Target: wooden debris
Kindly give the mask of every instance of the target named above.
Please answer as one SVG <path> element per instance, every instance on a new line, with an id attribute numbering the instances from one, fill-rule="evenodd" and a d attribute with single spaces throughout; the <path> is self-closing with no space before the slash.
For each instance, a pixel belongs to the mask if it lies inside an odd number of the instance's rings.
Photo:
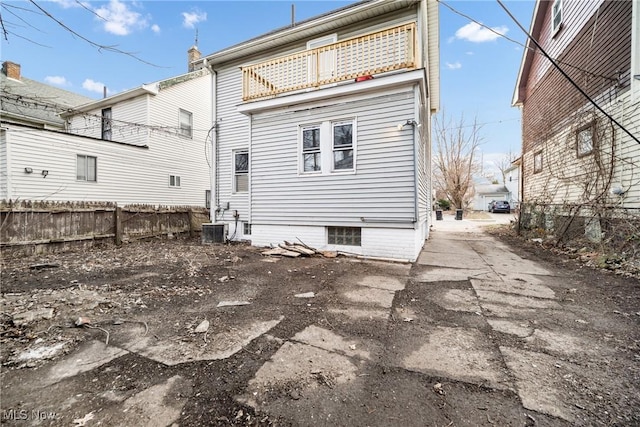
<path id="1" fill-rule="evenodd" d="M 287 242 L 284 243 L 286 244 L 281 244 L 278 246 L 282 249 L 299 253 L 306 256 L 314 255 L 316 252 L 315 250 L 311 250 L 300 245 L 295 245 L 287 244 Z"/>
<path id="2" fill-rule="evenodd" d="M 297 257 L 301 256 L 301 253 L 288 250 L 278 247 L 276 248 L 270 249 L 262 252 L 262 255 L 273 256 L 278 256 Z"/>

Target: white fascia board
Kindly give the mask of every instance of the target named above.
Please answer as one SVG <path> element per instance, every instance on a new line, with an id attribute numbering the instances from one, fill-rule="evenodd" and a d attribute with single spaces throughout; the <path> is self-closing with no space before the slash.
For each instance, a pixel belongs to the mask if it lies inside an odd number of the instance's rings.
<path id="1" fill-rule="evenodd" d="M 397 86 L 404 86 L 413 83 L 419 83 L 423 86 L 426 84 L 425 69 L 419 69 L 413 71 L 395 74 L 376 78 L 360 82 L 355 82 L 326 88 L 322 87 L 316 90 L 268 99 L 260 101 L 252 101 L 241 104 L 236 107 L 239 113 L 247 115 L 269 110 L 328 99 L 363 93 L 375 92 Z"/>
<path id="2" fill-rule="evenodd" d="M 158 83 L 153 83 L 151 84 L 145 84 L 137 88 L 127 91 L 96 101 L 73 108 L 71 112 L 66 112 L 61 114 L 62 117 L 68 117 L 78 113 L 86 112 L 108 106 L 130 99 L 144 95 L 157 95 L 159 91 Z"/>

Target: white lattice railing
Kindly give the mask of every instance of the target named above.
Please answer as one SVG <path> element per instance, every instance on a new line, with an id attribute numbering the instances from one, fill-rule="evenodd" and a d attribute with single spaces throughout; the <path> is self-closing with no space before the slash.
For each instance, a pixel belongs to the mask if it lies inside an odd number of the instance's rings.
<path id="1" fill-rule="evenodd" d="M 395 70 L 415 68 L 416 27 L 415 23 L 410 23 L 298 53 L 274 59 L 242 68 L 243 80 L 243 100 L 248 101 L 280 94 L 358 78 Z"/>

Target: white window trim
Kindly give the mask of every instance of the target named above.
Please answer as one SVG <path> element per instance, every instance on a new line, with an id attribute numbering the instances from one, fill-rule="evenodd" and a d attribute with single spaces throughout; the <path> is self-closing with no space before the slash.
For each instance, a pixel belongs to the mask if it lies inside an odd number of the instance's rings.
<path id="1" fill-rule="evenodd" d="M 541 151 L 538 151 L 534 152 L 533 161 L 533 173 L 536 174 L 542 172 L 544 167 L 544 160 L 543 151 L 539 150 Z M 536 161 L 539 157 L 540 161 L 540 166 L 538 169 L 537 166 Z"/>
<path id="2" fill-rule="evenodd" d="M 298 175 L 310 177 L 315 176 L 338 175 L 345 175 L 356 174 L 357 170 L 357 117 L 342 118 L 330 119 L 320 122 L 300 124 L 298 128 Z M 333 134 L 333 126 L 336 124 L 344 124 L 347 123 L 352 123 L 352 140 L 353 160 L 353 169 L 335 169 L 334 163 Z M 320 171 L 304 171 L 303 143 L 303 130 L 316 127 L 320 129 L 320 150 L 321 166 Z"/>
<path id="3" fill-rule="evenodd" d="M 249 149 L 235 149 L 237 150 L 232 150 L 232 154 L 231 158 L 232 164 L 232 180 L 231 184 L 232 186 L 231 190 L 232 194 L 246 194 L 249 192 L 250 170 L 250 164 L 251 160 L 248 156 L 247 170 L 246 172 L 247 178 L 247 191 L 236 191 L 237 185 L 236 178 L 237 180 L 236 163 L 236 154 L 246 154 L 249 156 Z"/>
<path id="4" fill-rule="evenodd" d="M 563 21 L 564 17 L 563 12 L 563 4 L 562 0 L 554 0 L 551 6 L 551 27 L 552 31 L 551 32 L 552 37 L 556 35 L 559 32 L 563 25 Z M 555 11 L 556 5 L 559 5 L 560 21 L 556 27 L 555 23 L 555 18 L 556 16 Z"/>
<path id="5" fill-rule="evenodd" d="M 78 182 L 97 183 L 98 174 L 97 169 L 98 164 L 97 160 L 98 158 L 97 156 L 81 154 L 77 154 L 76 157 L 76 181 Z M 88 172 L 87 167 L 86 160 L 90 158 L 95 159 L 95 178 L 96 179 L 92 180 L 87 179 Z M 77 174 L 78 166 L 78 162 L 80 157 L 83 157 L 85 160 L 85 179 L 78 179 Z"/>
<path id="6" fill-rule="evenodd" d="M 179 175 L 173 174 L 169 174 L 168 177 L 168 186 L 171 188 L 181 188 L 181 176 Z M 174 180 L 174 185 L 171 184 L 171 180 L 172 176 Z"/>
<path id="7" fill-rule="evenodd" d="M 178 116 L 179 128 L 179 135 L 182 137 L 186 138 L 193 139 L 193 113 L 185 109 L 179 108 Z M 185 113 L 189 115 L 189 133 L 188 135 L 183 133 L 183 124 L 182 117 L 183 113 Z"/>

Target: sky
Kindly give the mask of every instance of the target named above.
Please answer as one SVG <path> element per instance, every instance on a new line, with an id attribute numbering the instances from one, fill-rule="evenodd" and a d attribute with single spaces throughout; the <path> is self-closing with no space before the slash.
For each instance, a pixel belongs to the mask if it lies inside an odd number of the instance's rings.
<path id="1" fill-rule="evenodd" d="M 187 50 L 196 43 L 203 56 L 290 24 L 291 20 L 291 5 L 295 4 L 295 20 L 300 21 L 354 2 L 348 1 L 265 0 L 261 1 L 162 1 L 129 1 L 119 0 L 97 1 L 63 0 L 6 1 L 0 2 L 4 33 L 0 45 L 0 58 L 21 64 L 22 76 L 97 99 L 102 97 L 104 85 L 110 95 L 148 83 L 183 74 L 187 71 Z M 440 28 L 440 73 L 441 111 L 456 123 L 471 124 L 475 119 L 481 126 L 483 168 L 485 173 L 496 172 L 496 163 L 508 153 L 519 154 L 521 137 L 520 111 L 511 104 L 526 37 L 495 0 L 442 0 L 439 6 Z M 534 0 L 504 0 L 505 5 L 525 28 L 529 29 L 534 5 Z"/>

